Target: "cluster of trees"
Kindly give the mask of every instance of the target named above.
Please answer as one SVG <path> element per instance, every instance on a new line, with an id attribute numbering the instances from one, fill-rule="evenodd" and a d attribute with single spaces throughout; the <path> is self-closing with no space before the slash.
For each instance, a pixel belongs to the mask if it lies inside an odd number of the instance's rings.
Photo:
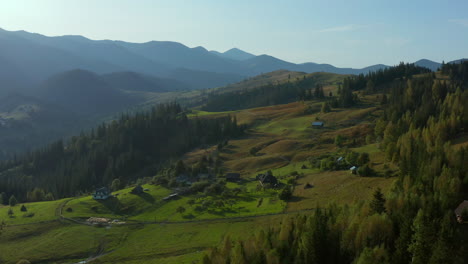
<path id="1" fill-rule="evenodd" d="M 305 77 L 302 79 L 297 80 L 294 82 L 290 82 L 275 84 L 269 84 L 256 88 L 247 90 L 222 93 L 213 93 L 209 95 L 205 104 L 202 109 L 206 111 L 226 111 L 253 108 L 278 104 L 283 104 L 293 102 L 297 100 L 318 99 L 325 98 L 322 85 L 320 85 L 314 77 Z"/>
<path id="2" fill-rule="evenodd" d="M 155 175 L 157 171 L 167 163 L 193 148 L 206 144 L 215 144 L 231 137 L 239 136 L 243 133 L 244 127 L 237 124 L 236 118 L 230 116 L 206 119 L 201 118 L 191 119 L 187 118 L 182 108 L 176 102 L 157 106 L 148 112 L 122 116 L 117 120 L 102 125 L 88 133 L 73 137 L 68 144 L 58 141 L 45 148 L 26 154 L 18 158 L 0 163 L 0 190 L 5 191 L 7 197 L 14 195 L 21 201 L 30 200 L 46 200 L 74 195 L 80 192 L 90 191 L 95 187 L 109 184 L 116 178 L 120 179 L 121 184 L 125 185 L 136 179 Z"/>
<path id="3" fill-rule="evenodd" d="M 422 72 L 411 66 L 403 65 L 386 71 L 391 77 L 381 82 L 376 80 L 376 74 L 366 75 L 356 89 L 365 89 L 369 79 L 390 95 L 381 118 L 377 121 L 374 129 L 375 137 L 379 139 L 381 148 L 386 151 L 388 160 L 398 165 L 400 169 L 397 181 L 385 197 L 378 189 L 372 200 L 352 207 L 331 206 L 325 209 L 317 209 L 314 214 L 285 219 L 280 226 L 258 232 L 254 237 L 244 241 L 236 241 L 226 238 L 221 246 L 212 250 L 204 259 L 204 263 L 378 263 L 465 263 L 468 258 L 468 243 L 463 237 L 464 231 L 456 222 L 453 211 L 468 193 L 468 147 L 455 146 L 450 142 L 468 130 L 468 94 L 467 85 L 468 75 L 465 66 L 453 65 L 441 67 L 451 74 L 449 80 L 439 80 L 431 73 L 413 76 Z"/>

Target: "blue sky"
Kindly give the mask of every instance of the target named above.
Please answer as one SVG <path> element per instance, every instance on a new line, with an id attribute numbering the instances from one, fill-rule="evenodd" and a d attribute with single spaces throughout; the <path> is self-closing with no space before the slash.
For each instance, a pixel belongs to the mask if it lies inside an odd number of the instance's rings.
<path id="1" fill-rule="evenodd" d="M 468 58 L 468 0 L 425 1 L 413 0 L 400 1 L 396 0 L 329 1 L 277 0 L 191 0 L 165 0 L 15 0 L 0 2 L 0 27 L 7 30 L 25 30 L 51 36 L 62 35 L 82 35 L 92 39 L 115 39 L 133 42 L 144 42 L 152 40 L 168 40 L 180 42 L 190 47 L 203 46 L 208 49 L 223 51 L 235 47 L 257 54 L 267 54 L 296 63 L 307 62 L 328 63 L 342 67 L 362 67 L 379 63 L 394 65 L 401 61 L 413 61 L 423 58 L 439 61 L 448 61 L 461 58 Z"/>

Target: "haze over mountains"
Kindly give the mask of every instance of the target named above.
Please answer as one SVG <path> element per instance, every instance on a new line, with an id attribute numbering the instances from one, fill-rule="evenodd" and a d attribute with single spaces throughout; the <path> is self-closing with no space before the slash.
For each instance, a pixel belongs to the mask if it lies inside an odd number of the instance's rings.
<path id="1" fill-rule="evenodd" d="M 158 98 L 164 93 L 226 86 L 264 73 L 302 75 L 315 72 L 326 72 L 342 74 L 359 74 L 378 70 L 389 66 L 381 64 L 369 66 L 361 69 L 339 68 L 329 64 L 308 63 L 298 64 L 292 63 L 267 55 L 256 55 L 234 48 L 225 52 L 209 51 L 202 47 L 190 48 L 180 43 L 167 41 L 152 41 L 144 43 L 131 43 L 122 41 L 102 40 L 91 40 L 81 36 L 69 36 L 51 37 L 23 31 L 7 31 L 0 28 L 0 99 L 4 106 L 0 111 L 1 122 L 0 131 L 6 141 L 0 142 L 0 148 L 7 149 L 10 153 L 45 144 L 52 139 L 62 137 L 90 126 L 108 117 L 135 107 L 154 104 L 153 98 Z M 415 64 L 435 70 L 440 67 L 440 63 L 422 59 Z M 10 154 L 0 153 L 0 159 Z M 36 131 L 33 137 L 30 131 Z M 236 85 L 224 88 L 231 89 Z M 167 96 L 172 100 L 176 97 Z M 56 124 L 62 124 L 59 129 Z"/>
<path id="2" fill-rule="evenodd" d="M 16 90 L 20 87 L 32 87 L 56 74 L 76 69 L 81 69 L 101 74 L 106 74 L 118 72 L 132 72 L 179 81 L 175 89 L 190 89 L 211 88 L 237 82 L 245 78 L 281 69 L 308 73 L 317 72 L 327 72 L 345 74 L 359 74 L 384 68 L 389 66 L 380 64 L 359 69 L 347 68 L 339 68 L 329 64 L 308 63 L 298 64 L 292 63 L 267 55 L 256 56 L 236 48 L 231 49 L 223 53 L 215 51 L 209 51 L 202 47 L 190 48 L 180 43 L 167 41 L 153 41 L 145 43 L 132 43 L 120 41 L 102 40 L 91 40 L 81 36 L 71 36 L 49 37 L 43 35 L 21 31 L 8 31 L 0 29 L 0 80 L 2 84 L 2 91 L 7 89 Z M 435 70 L 439 67 L 439 63 L 426 60 L 419 60 L 416 64 Z M 171 90 L 169 86 L 163 89 Z"/>

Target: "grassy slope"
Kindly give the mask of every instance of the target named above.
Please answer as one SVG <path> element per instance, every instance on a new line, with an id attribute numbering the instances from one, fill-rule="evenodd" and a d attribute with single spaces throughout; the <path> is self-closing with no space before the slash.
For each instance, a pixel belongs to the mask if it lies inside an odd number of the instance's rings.
<path id="1" fill-rule="evenodd" d="M 322 171 L 310 168 L 308 158 L 328 153 L 335 154 L 343 151 L 333 144 L 334 137 L 339 133 L 350 139 L 360 138 L 379 110 L 372 105 L 351 109 L 337 109 L 329 113 L 303 114 L 308 104 L 316 106 L 321 104 L 311 102 L 299 103 L 244 110 L 235 113 L 239 121 L 251 125 L 248 136 L 237 140 L 231 140 L 221 153 L 226 171 L 236 171 L 241 173 L 243 178 L 251 179 L 258 173 L 270 170 L 283 181 L 287 180 L 292 172 L 296 171 L 301 175 L 294 190 L 294 197 L 286 209 L 292 211 L 322 206 L 329 203 L 350 204 L 359 201 L 368 201 L 376 187 L 380 187 L 386 192 L 395 179 L 378 177 L 365 178 L 352 175 L 347 171 Z M 97 260 L 96 263 L 155 263 L 155 258 L 160 263 L 189 263 L 200 258 L 204 249 L 216 245 L 224 235 L 239 236 L 246 236 L 260 226 L 267 226 L 280 220 L 283 216 L 267 216 L 257 218 L 238 220 L 219 220 L 214 222 L 158 224 L 114 227 L 109 229 L 75 225 L 64 225 L 57 222 L 19 226 L 7 226 L 0 237 L 0 250 L 10 252 L 2 257 L 8 263 L 13 263 L 23 257 L 39 262 L 48 258 L 67 259 L 82 259 L 96 252 L 100 246 L 105 251 L 116 250 Z M 143 197 L 129 194 L 130 189 L 121 190 L 117 196 L 125 213 L 114 214 L 110 206 L 85 197 L 70 201 L 66 208 L 71 207 L 74 211 L 63 213 L 69 217 L 104 216 L 114 218 L 126 217 L 130 220 L 158 221 L 163 220 L 175 221 L 220 218 L 235 216 L 242 215 L 262 214 L 283 211 L 284 205 L 268 192 L 256 192 L 256 182 L 246 182 L 245 188 L 249 191 L 248 196 L 244 197 L 231 210 L 228 206 L 224 212 L 209 212 L 197 213 L 186 203 L 190 196 L 164 203 L 160 199 L 172 191 L 157 186 L 145 185 L 149 189 L 148 196 Z M 55 208 L 59 205 L 60 201 L 28 204 L 28 210 L 45 212 L 33 220 L 51 220 L 55 218 Z M 369 152 L 374 169 L 380 172 L 383 168 L 383 153 L 378 149 L 376 143 L 353 148 L 356 152 Z M 205 149 L 195 150 L 185 155 L 186 162 L 190 164 L 216 147 L 215 146 Z M 324 121 L 327 126 L 323 129 L 312 129 L 309 123 L 317 119 Z M 16 223 L 34 222 L 29 219 L 19 217 L 7 220 L 9 224 Z M 183 206 L 188 210 L 182 214 L 174 213 L 177 206 Z M 199 117 L 226 114 L 226 113 L 198 113 Z M 254 157 L 249 152 L 254 145 L 260 149 Z M 311 183 L 315 187 L 308 189 L 303 189 L 304 183 Z M 0 215 L 6 215 L 6 208 L 0 208 Z M 262 205 L 257 207 L 258 199 L 264 197 Z M 236 184 L 228 183 L 229 188 L 237 187 Z M 302 165 L 306 165 L 308 169 L 301 169 Z M 37 241 L 45 241 L 43 245 Z"/>
<path id="2" fill-rule="evenodd" d="M 4 220 L 3 221 L 7 224 L 25 224 L 41 222 L 45 221 L 49 221 L 57 219 L 56 210 L 60 204 L 68 199 L 63 199 L 55 201 L 47 202 L 40 202 L 30 203 L 18 204 L 12 208 L 14 213 L 13 217 L 8 217 L 8 212 L 9 206 L 0 206 L 0 221 Z M 27 208 L 27 212 L 22 212 L 20 209 L 23 204 Z M 31 214 L 35 214 L 32 217 Z"/>

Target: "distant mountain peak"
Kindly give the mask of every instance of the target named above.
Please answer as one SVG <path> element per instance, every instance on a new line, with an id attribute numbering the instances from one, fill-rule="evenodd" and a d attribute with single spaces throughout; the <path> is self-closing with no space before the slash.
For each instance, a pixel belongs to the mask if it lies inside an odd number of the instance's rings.
<path id="1" fill-rule="evenodd" d="M 436 62 L 426 59 L 421 59 L 413 63 L 418 66 L 427 68 L 433 71 L 437 71 L 440 68 L 441 64 L 441 63 Z"/>
<path id="2" fill-rule="evenodd" d="M 217 52 L 219 51 L 210 51 L 210 52 L 223 58 L 227 58 L 232 60 L 241 61 L 247 60 L 252 58 L 256 57 L 256 56 L 250 53 L 249 53 L 237 48 L 231 48 L 223 53 Z"/>

